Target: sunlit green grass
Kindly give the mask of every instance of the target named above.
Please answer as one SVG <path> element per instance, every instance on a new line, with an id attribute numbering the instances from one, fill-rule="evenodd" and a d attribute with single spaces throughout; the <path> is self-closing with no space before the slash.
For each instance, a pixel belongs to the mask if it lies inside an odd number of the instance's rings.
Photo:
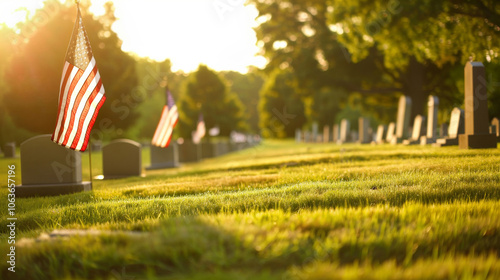
<path id="1" fill-rule="evenodd" d="M 16 274 L 8 273 L 5 260 L 0 266 L 5 279 L 325 279 L 336 278 L 429 279 L 500 279 L 500 149 L 486 150 L 460 150 L 455 147 L 439 148 L 415 146 L 368 145 L 296 144 L 290 141 L 266 141 L 262 145 L 176 169 L 146 171 L 147 176 L 114 180 L 94 181 L 92 192 L 55 197 L 20 199 L 16 200 L 17 234 L 17 255 Z M 1 252 L 8 252 L 6 203 L 1 212 Z M 0 171 L 6 178 L 7 164 L 16 164 L 20 183 L 19 159 L 0 159 Z M 101 155 L 95 152 L 92 156 L 92 175 L 102 173 Z M 44 238 L 55 230 L 70 230 L 66 237 Z M 89 178 L 88 154 L 83 154 L 83 178 Z M 149 151 L 144 149 L 143 166 L 149 165 Z M 0 195 L 6 199 L 6 183 L 2 183 Z"/>

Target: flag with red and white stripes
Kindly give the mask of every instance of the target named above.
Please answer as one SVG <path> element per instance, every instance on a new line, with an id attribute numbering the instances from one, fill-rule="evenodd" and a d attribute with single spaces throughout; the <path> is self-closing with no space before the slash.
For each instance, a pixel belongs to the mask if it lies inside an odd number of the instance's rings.
<path id="1" fill-rule="evenodd" d="M 163 147 L 163 148 L 168 147 L 172 137 L 172 132 L 178 121 L 178 112 L 173 98 L 168 88 L 166 94 L 167 104 L 164 106 L 161 117 L 152 140 L 152 145 L 156 146 Z"/>
<path id="2" fill-rule="evenodd" d="M 200 113 L 197 125 L 197 127 L 196 131 L 192 132 L 192 139 L 193 143 L 198 144 L 200 143 L 202 138 L 204 137 L 206 133 L 206 129 L 202 113 Z"/>
<path id="3" fill-rule="evenodd" d="M 92 52 L 89 40 L 83 25 L 82 18 L 78 7 L 77 17 L 66 55 L 60 87 L 59 96 L 59 106 L 56 127 L 52 137 L 52 141 L 67 148 L 79 151 L 85 151 L 87 146 L 91 130 L 94 124 L 100 109 L 106 98 L 104 94 L 105 92 Z"/>

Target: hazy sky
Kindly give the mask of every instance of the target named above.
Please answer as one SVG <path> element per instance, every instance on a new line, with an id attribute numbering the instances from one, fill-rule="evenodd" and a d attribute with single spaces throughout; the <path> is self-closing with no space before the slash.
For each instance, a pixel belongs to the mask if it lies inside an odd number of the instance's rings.
<path id="1" fill-rule="evenodd" d="M 193 71 L 201 62 L 216 70 L 232 70 L 245 72 L 248 65 L 264 66 L 265 58 L 255 56 L 258 50 L 255 33 L 252 28 L 256 25 L 257 10 L 252 6 L 243 6 L 244 0 L 114 0 L 115 14 L 118 19 L 113 26 L 113 29 L 123 41 L 123 50 L 158 60 L 171 59 L 174 70 Z M 32 11 L 43 6 L 43 0 L 0 0 L 0 22 L 5 22 L 10 26 L 25 18 L 26 10 Z M 91 0 L 92 5 L 91 11 L 98 15 L 104 12 L 102 4 L 110 0 Z"/>

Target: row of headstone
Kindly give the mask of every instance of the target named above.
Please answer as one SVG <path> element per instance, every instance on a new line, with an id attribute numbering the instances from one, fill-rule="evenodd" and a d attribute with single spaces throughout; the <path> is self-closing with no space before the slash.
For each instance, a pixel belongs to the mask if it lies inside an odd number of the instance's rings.
<path id="1" fill-rule="evenodd" d="M 21 144 L 21 173 L 22 185 L 16 186 L 16 197 L 49 196 L 60 195 L 92 190 L 92 182 L 82 181 L 82 164 L 81 159 L 82 153 L 71 150 L 51 142 L 51 135 L 41 135 L 29 139 Z M 151 166 L 146 169 L 170 168 L 179 166 L 179 162 L 189 162 L 198 161 L 202 158 L 212 157 L 224 154 L 232 150 L 236 150 L 258 144 L 259 140 L 246 143 L 230 143 L 226 142 L 210 143 L 203 143 L 203 145 L 196 145 L 187 140 L 181 145 L 174 142 L 167 148 L 161 148 L 151 145 Z M 142 176 L 142 148 L 140 143 L 126 139 L 119 139 L 111 142 L 102 148 L 102 160 L 103 174 L 98 178 L 109 179 L 136 176 Z M 202 146 L 210 147 L 204 155 Z"/>
<path id="2" fill-rule="evenodd" d="M 417 115 L 413 122 L 412 130 L 410 135 L 410 121 L 412 101 L 410 97 L 404 96 L 400 97 L 398 105 L 397 119 L 396 123 L 390 123 L 388 127 L 380 124 L 372 141 L 372 134 L 368 119 L 359 117 L 359 132 L 350 131 L 350 120 L 343 119 L 340 123 L 340 130 L 336 124 L 330 137 L 329 126 L 324 127 L 322 142 L 328 142 L 332 141 L 340 144 L 349 142 L 368 143 L 384 143 L 414 145 L 414 144 L 442 146 L 459 145 L 462 149 L 475 148 L 496 148 L 500 138 L 498 118 L 494 118 L 490 126 L 488 113 L 485 71 L 483 64 L 479 62 L 468 62 L 465 67 L 465 101 L 465 111 L 455 107 L 452 112 L 449 125 L 443 123 L 439 129 L 437 121 L 439 100 L 436 96 L 428 96 L 428 116 Z M 308 138 L 307 131 L 302 139 L 300 129 L 296 134 L 296 139 L 299 143 L 303 138 L 305 142 L 317 142 L 317 124 L 313 124 L 312 138 Z"/>

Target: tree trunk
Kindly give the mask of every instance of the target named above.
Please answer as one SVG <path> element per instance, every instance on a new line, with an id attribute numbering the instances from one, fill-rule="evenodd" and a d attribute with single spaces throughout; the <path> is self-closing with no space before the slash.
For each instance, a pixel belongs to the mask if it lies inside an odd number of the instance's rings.
<path id="1" fill-rule="evenodd" d="M 424 112 L 424 107 L 426 99 L 424 88 L 424 65 L 419 62 L 413 57 L 411 57 L 407 71 L 405 80 L 404 91 L 407 96 L 411 97 L 412 101 L 411 120 L 411 124 L 415 116 Z"/>

